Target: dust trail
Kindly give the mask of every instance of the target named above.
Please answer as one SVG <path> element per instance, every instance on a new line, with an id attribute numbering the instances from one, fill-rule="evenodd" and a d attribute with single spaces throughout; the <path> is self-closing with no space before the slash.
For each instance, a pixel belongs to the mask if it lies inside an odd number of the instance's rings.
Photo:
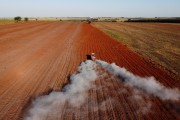
<path id="1" fill-rule="evenodd" d="M 124 68 L 122 68 L 118 66 L 114 63 L 110 64 L 104 61 L 98 60 L 97 59 L 96 63 L 100 65 L 105 69 L 106 69 L 111 73 L 115 75 L 120 77 L 120 81 L 121 80 L 127 85 L 133 87 L 138 88 L 142 90 L 151 95 L 153 95 L 163 100 L 180 100 L 180 93 L 179 89 L 175 88 L 174 89 L 168 88 L 164 86 L 160 83 L 153 77 L 142 77 L 135 75 L 132 73 L 128 71 Z"/>
<path id="2" fill-rule="evenodd" d="M 97 77 L 96 70 L 96 64 L 92 61 L 88 60 L 86 61 L 81 63 L 81 64 L 78 69 L 78 73 L 73 75 L 70 77 L 71 83 L 64 88 L 63 92 L 53 92 L 48 95 L 39 97 L 34 101 L 33 102 L 31 107 L 25 115 L 24 119 L 27 120 L 42 120 L 47 119 L 48 115 L 51 114 L 50 119 L 56 119 L 56 116 L 61 116 L 57 113 L 61 113 L 63 112 L 63 106 L 67 103 L 71 105 L 73 107 L 77 107 L 81 105 L 85 102 L 85 100 L 87 97 L 88 93 L 87 91 L 91 88 L 95 87 L 95 85 L 93 83 L 94 79 L 95 81 Z M 58 105 L 58 109 L 57 111 L 57 107 Z"/>
<path id="3" fill-rule="evenodd" d="M 132 94 L 129 98 L 129 100 L 132 105 L 136 105 L 138 107 L 134 107 L 136 108 L 136 112 L 139 114 L 140 113 L 145 114 L 149 112 L 150 112 L 152 104 L 150 100 L 149 101 L 149 96 L 142 93 L 142 91 L 140 91 L 137 89 L 133 89 Z"/>
<path id="4" fill-rule="evenodd" d="M 98 60 L 94 61 L 88 60 L 81 63 L 76 74 L 70 76 L 70 83 L 60 92 L 53 92 L 48 95 L 42 96 L 35 99 L 32 104 L 28 110 L 25 114 L 24 119 L 27 120 L 40 120 L 53 119 L 51 120 L 59 119 L 63 119 L 62 116 L 66 116 L 69 113 L 77 114 L 76 113 L 75 109 L 80 107 L 85 108 L 81 113 L 77 113 L 82 117 L 86 111 L 89 106 L 92 111 L 87 111 L 90 112 L 103 111 L 109 108 L 113 109 L 113 97 L 109 96 L 105 99 L 100 102 L 96 103 L 96 101 L 87 101 L 88 97 L 88 92 L 90 89 L 99 90 L 101 86 L 96 85 L 94 81 L 97 80 L 111 80 L 107 82 L 112 82 L 117 79 L 122 80 L 123 86 L 127 87 L 127 86 L 132 88 L 132 93 L 129 97 L 129 104 L 135 105 L 137 111 L 135 112 L 144 114 L 150 111 L 151 107 L 151 103 L 147 100 L 150 95 L 153 95 L 163 100 L 180 100 L 180 93 L 178 89 L 173 89 L 167 88 L 158 82 L 156 81 L 154 77 L 145 77 L 147 78 L 140 77 L 131 73 L 124 68 L 122 68 L 114 64 L 110 64 L 104 61 Z M 127 90 L 120 88 L 114 93 L 119 93 L 126 94 Z M 108 83 L 104 82 L 105 87 L 110 90 L 114 88 L 107 87 Z M 108 105 L 112 105 L 108 107 Z"/>

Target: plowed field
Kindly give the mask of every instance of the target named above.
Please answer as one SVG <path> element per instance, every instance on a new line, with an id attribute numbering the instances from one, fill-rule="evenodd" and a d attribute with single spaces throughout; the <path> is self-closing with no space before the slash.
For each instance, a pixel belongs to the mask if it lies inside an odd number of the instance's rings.
<path id="1" fill-rule="evenodd" d="M 115 23 L 111 22 L 96 22 L 92 24 L 94 25 L 109 35 L 122 43 L 126 45 L 132 50 L 145 57 L 154 61 L 159 64 L 163 66 L 167 69 L 179 76 L 180 70 L 180 42 L 180 25 L 178 24 L 174 24 L 154 23 L 135 23 L 119 22 Z"/>
<path id="2" fill-rule="evenodd" d="M 13 24 L 0 26 L 0 120 L 18 120 L 23 119 L 24 115 L 31 103 L 30 99 L 47 93 L 51 90 L 57 91 L 62 89 L 69 81 L 69 76 L 77 71 L 77 68 L 82 61 L 86 60 L 86 56 L 92 52 L 96 53 L 97 58 L 110 63 L 115 62 L 117 65 L 125 68 L 132 73 L 142 77 L 153 76 L 163 85 L 168 88 L 176 88 L 180 89 L 180 79 L 171 75 L 165 70 L 158 66 L 153 64 L 127 48 L 127 47 L 116 41 L 111 38 L 96 28 L 92 27 L 90 24 L 77 22 L 31 22 L 33 23 Z M 177 101 L 166 100 L 162 100 L 157 97 L 143 95 L 143 105 L 148 108 L 148 102 L 151 102 L 151 108 L 146 112 L 138 111 L 141 105 L 139 104 L 140 100 L 133 101 L 129 99 L 134 90 L 129 87 L 123 85 L 123 82 L 118 80 L 119 78 L 101 67 L 97 68 L 98 72 L 105 75 L 98 77 L 94 84 L 98 86 L 98 89 L 93 87 L 88 90 L 88 95 L 83 106 L 79 106 L 73 109 L 73 112 L 68 109 L 72 107 L 68 103 L 64 105 L 63 111 L 59 111 L 58 106 L 53 115 L 48 115 L 43 119 L 103 119 L 101 120 L 110 119 L 165 119 L 170 120 L 180 119 L 180 104 L 179 97 Z"/>

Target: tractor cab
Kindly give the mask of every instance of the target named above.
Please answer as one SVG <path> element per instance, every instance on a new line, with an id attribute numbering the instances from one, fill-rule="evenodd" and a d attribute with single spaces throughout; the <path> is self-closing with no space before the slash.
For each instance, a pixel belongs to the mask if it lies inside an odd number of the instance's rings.
<path id="1" fill-rule="evenodd" d="M 91 53 L 91 60 L 95 61 L 96 60 L 95 53 Z"/>

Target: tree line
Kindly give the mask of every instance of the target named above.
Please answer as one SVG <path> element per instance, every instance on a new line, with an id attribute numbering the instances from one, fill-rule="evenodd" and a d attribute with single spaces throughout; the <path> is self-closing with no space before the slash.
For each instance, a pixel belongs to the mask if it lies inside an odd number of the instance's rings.
<path id="1" fill-rule="evenodd" d="M 17 22 L 21 21 L 23 19 L 19 16 L 15 17 L 14 16 L 14 20 Z M 29 21 L 29 19 L 30 18 L 26 17 L 25 16 L 24 21 L 28 22 L 26 21 Z"/>

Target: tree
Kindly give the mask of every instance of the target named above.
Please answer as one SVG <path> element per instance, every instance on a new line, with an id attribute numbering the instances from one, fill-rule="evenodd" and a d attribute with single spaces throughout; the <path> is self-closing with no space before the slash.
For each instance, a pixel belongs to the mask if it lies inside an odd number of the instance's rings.
<path id="1" fill-rule="evenodd" d="M 25 20 L 26 22 L 30 19 L 26 17 L 26 18 L 23 19 Z"/>
<path id="2" fill-rule="evenodd" d="M 19 16 L 18 16 L 13 19 L 17 22 L 21 21 L 22 18 Z"/>
<path id="3" fill-rule="evenodd" d="M 25 17 L 24 20 L 24 21 L 28 22 L 26 21 L 29 21 L 29 18 Z"/>

